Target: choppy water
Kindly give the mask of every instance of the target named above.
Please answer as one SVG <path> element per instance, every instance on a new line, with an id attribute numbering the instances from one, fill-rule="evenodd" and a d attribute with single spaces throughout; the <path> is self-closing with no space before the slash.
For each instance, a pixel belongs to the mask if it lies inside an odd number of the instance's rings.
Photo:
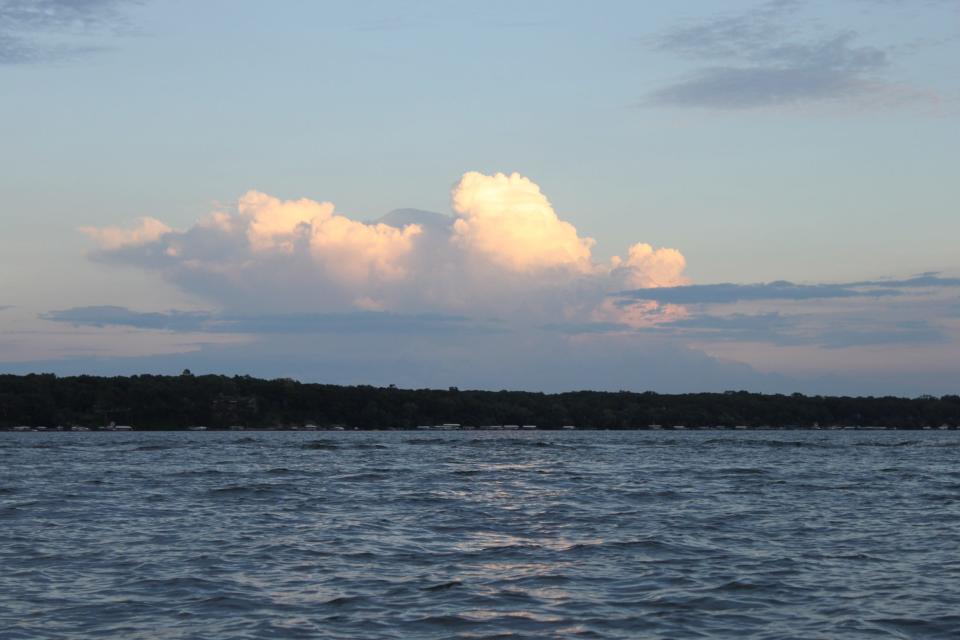
<path id="1" fill-rule="evenodd" d="M 0 634 L 2 638 L 650 638 L 960 638 L 960 432 L 827 432 L 317 433 L 249 432 L 245 433 L 0 433 Z"/>

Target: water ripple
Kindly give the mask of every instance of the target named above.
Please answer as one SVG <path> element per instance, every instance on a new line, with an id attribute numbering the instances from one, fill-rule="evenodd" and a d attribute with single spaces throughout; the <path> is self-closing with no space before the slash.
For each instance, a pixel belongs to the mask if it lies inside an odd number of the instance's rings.
<path id="1" fill-rule="evenodd" d="M 5 462 L 0 468 L 0 638 L 24 638 L 513 638 L 960 638 L 960 562 L 954 556 L 960 540 L 960 445 L 957 432 L 872 432 L 717 432 L 412 433 L 156 433 L 0 433 Z"/>

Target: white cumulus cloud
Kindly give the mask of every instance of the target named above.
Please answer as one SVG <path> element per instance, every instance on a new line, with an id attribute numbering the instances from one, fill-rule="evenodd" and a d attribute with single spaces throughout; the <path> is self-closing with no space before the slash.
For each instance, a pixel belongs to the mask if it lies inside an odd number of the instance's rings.
<path id="1" fill-rule="evenodd" d="M 509 175 L 499 173 L 489 176 L 476 172 L 467 172 L 453 190 L 453 208 L 459 215 L 454 224 L 453 241 L 469 251 L 475 252 L 497 264 L 511 270 L 525 272 L 558 267 L 584 272 L 592 272 L 591 249 L 595 240 L 579 237 L 573 225 L 558 218 L 550 203 L 534 182 L 516 173 Z"/>
<path id="2" fill-rule="evenodd" d="M 654 249 L 651 245 L 644 243 L 637 243 L 630 247 L 626 260 L 615 257 L 613 261 L 615 267 L 623 271 L 626 286 L 630 288 L 639 288 L 666 287 L 688 284 L 689 280 L 683 275 L 686 265 L 686 261 L 684 257 L 677 249 L 665 248 Z"/>
<path id="3" fill-rule="evenodd" d="M 580 235 L 573 225 L 561 219 L 535 182 L 519 174 L 464 174 L 452 191 L 453 217 L 405 210 L 373 223 L 359 221 L 337 212 L 333 203 L 308 199 L 284 200 L 256 191 L 246 192 L 230 209 L 215 211 L 186 230 L 175 230 L 153 218 L 143 218 L 134 229 L 84 227 L 83 231 L 101 245 L 94 257 L 162 272 L 166 280 L 227 310 L 330 311 L 367 310 L 480 314 L 535 323 L 556 320 L 620 322 L 634 327 L 672 320 L 680 311 L 649 309 L 639 318 L 636 310 L 628 311 L 610 303 L 609 296 L 623 289 L 685 284 L 685 259 L 679 251 L 640 243 L 629 246 L 627 257 L 603 264 L 592 257 L 593 239 Z"/>
<path id="4" fill-rule="evenodd" d="M 133 246 L 141 246 L 158 240 L 164 234 L 173 230 L 162 222 L 152 217 L 142 217 L 136 226 L 129 229 L 121 227 L 111 226 L 99 228 L 88 226 L 81 227 L 80 231 L 97 241 L 103 249 L 110 250 Z"/>
<path id="5" fill-rule="evenodd" d="M 413 239 L 423 231 L 419 225 L 409 224 L 400 229 L 386 224 L 366 224 L 334 213 L 334 204 L 306 199 L 286 201 L 255 191 L 249 191 L 238 200 L 238 215 L 246 224 L 246 233 L 252 252 L 278 251 L 284 253 L 293 253 L 302 243 L 307 246 L 310 254 L 325 276 L 336 281 L 360 287 L 373 280 L 397 280 L 406 277 L 405 258 L 413 248 Z"/>

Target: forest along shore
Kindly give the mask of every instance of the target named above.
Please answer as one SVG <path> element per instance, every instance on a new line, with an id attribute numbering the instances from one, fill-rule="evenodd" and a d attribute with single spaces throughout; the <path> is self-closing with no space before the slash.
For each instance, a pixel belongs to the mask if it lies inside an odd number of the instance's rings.
<path id="1" fill-rule="evenodd" d="M 763 394 L 740 391 L 676 394 L 584 391 L 550 394 L 520 391 L 494 391 L 357 386 L 303 383 L 290 379 L 263 380 L 247 376 L 194 375 L 187 371 L 177 376 L 141 375 L 118 377 L 75 376 L 62 378 L 52 374 L 0 375 L 0 429 L 21 431 L 152 430 L 235 430 L 258 429 L 343 430 L 361 429 L 456 430 L 470 429 L 509 430 L 640 429 L 891 429 L 956 429 L 960 423 L 960 395 L 915 397 L 854 397 Z"/>

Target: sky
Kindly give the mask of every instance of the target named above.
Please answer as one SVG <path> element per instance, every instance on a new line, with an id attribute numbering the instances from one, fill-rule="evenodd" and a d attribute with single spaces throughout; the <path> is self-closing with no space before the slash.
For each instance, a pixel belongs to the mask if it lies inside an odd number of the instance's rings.
<path id="1" fill-rule="evenodd" d="M 955 0 L 578 1 L 452 1 L 0 0 L 0 373 L 225 373 L 332 383 L 557 391 L 588 389 L 674 392 L 736 390 L 865 395 L 950 394 L 960 391 L 960 72 L 960 3 Z"/>

